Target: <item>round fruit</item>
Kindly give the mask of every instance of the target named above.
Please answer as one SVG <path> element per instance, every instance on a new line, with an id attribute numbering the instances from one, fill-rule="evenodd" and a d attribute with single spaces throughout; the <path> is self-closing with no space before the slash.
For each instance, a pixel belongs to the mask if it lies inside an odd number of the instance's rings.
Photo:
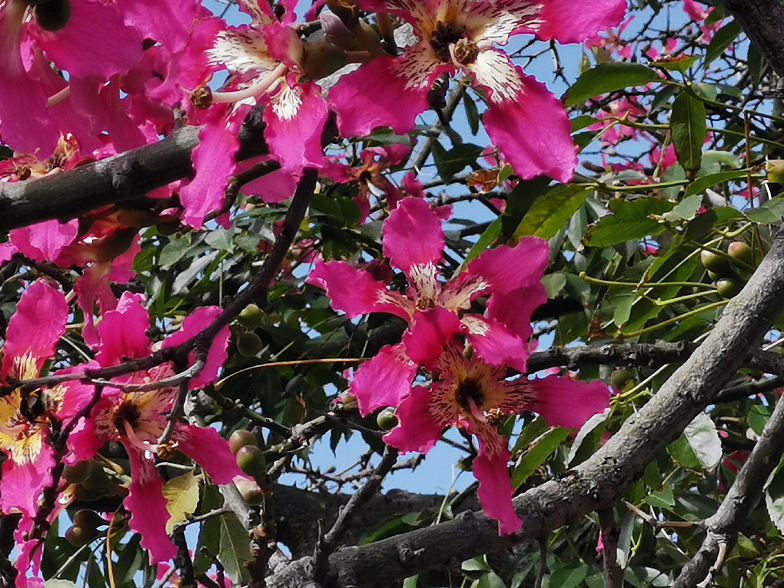
<path id="1" fill-rule="evenodd" d="M 250 431 L 243 429 L 239 429 L 232 433 L 229 439 L 229 443 L 232 453 L 236 455 L 242 447 L 249 446 L 258 446 L 258 442 L 256 436 Z"/>
<path id="2" fill-rule="evenodd" d="M 264 498 L 264 492 L 255 482 L 242 478 L 238 478 L 235 483 L 244 500 L 249 504 L 254 505 L 260 504 Z"/>
<path id="3" fill-rule="evenodd" d="M 263 317 L 263 313 L 259 307 L 255 304 L 250 304 L 242 310 L 238 316 L 238 321 L 242 327 L 250 331 L 256 329 L 260 324 Z"/>
<path id="4" fill-rule="evenodd" d="M 67 530 L 65 534 L 66 540 L 74 546 L 79 547 L 86 545 L 92 542 L 99 534 L 97 530 L 93 528 L 85 527 L 74 525 Z"/>
<path id="5" fill-rule="evenodd" d="M 73 484 L 81 484 L 88 480 L 92 472 L 93 466 L 93 462 L 89 460 L 82 460 L 73 465 L 65 465 L 63 472 L 63 476 L 68 483 Z"/>
<path id="6" fill-rule="evenodd" d="M 237 349 L 242 356 L 250 358 L 255 357 L 263 350 L 263 344 L 259 336 L 251 332 L 241 332 L 237 338 Z"/>
<path id="7" fill-rule="evenodd" d="M 266 459 L 263 453 L 257 446 L 251 445 L 245 445 L 239 449 L 236 455 L 237 466 L 245 473 L 254 477 L 260 477 L 266 475 Z"/>
<path id="8" fill-rule="evenodd" d="M 61 30 L 68 24 L 71 14 L 71 8 L 69 0 L 50 0 L 44 3 L 37 4 L 34 9 L 37 23 L 43 29 L 50 32 L 55 32 Z"/>
<path id="9" fill-rule="evenodd" d="M 109 524 L 106 520 L 93 510 L 87 509 L 81 509 L 74 514 L 72 518 L 74 525 L 85 529 L 90 528 L 95 528 Z"/>
<path id="10" fill-rule="evenodd" d="M 720 295 L 725 298 L 731 298 L 737 295 L 741 291 L 743 284 L 736 280 L 731 278 L 722 278 L 716 282 L 717 289 Z"/>
<path id="11" fill-rule="evenodd" d="M 728 259 L 724 256 L 713 252 L 703 250 L 700 255 L 700 258 L 705 268 L 721 276 L 725 276 L 731 273 L 732 269 Z"/>
<path id="12" fill-rule="evenodd" d="M 398 424 L 398 420 L 395 414 L 393 409 L 387 408 L 378 413 L 376 420 L 378 425 L 380 429 L 387 431 L 392 429 Z"/>
<path id="13" fill-rule="evenodd" d="M 752 248 L 744 242 L 740 241 L 735 241 L 730 244 L 728 248 L 728 255 L 734 259 L 753 267 L 754 264 Z"/>
<path id="14" fill-rule="evenodd" d="M 621 368 L 613 372 L 610 377 L 610 381 L 613 387 L 619 390 L 624 390 L 627 384 L 635 378 L 635 372 L 629 368 Z"/>

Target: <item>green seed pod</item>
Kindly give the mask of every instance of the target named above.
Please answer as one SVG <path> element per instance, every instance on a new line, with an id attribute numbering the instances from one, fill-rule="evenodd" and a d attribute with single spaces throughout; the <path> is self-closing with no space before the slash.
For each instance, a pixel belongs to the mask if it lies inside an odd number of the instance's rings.
<path id="1" fill-rule="evenodd" d="M 245 473 L 254 477 L 263 477 L 266 473 L 266 459 L 263 453 L 257 446 L 251 445 L 245 445 L 238 450 L 236 457 L 238 467 Z"/>
<path id="2" fill-rule="evenodd" d="M 726 276 L 732 274 L 732 269 L 729 261 L 726 257 L 710 251 L 702 251 L 700 255 L 701 262 L 707 270 L 711 271 L 720 276 Z"/>
<path id="3" fill-rule="evenodd" d="M 250 304 L 242 310 L 238 316 L 238 321 L 242 327 L 250 331 L 255 330 L 260 324 L 263 317 L 263 313 L 259 307 L 255 304 Z"/>
<path id="4" fill-rule="evenodd" d="M 398 420 L 395 414 L 394 409 L 386 408 L 378 413 L 376 420 L 379 428 L 385 431 L 388 431 L 394 428 L 398 424 Z"/>
<path id="5" fill-rule="evenodd" d="M 72 518 L 74 525 L 83 528 L 99 528 L 97 527 L 108 525 L 108 522 L 96 512 L 94 510 L 86 509 L 81 509 L 74 514 Z"/>
<path id="6" fill-rule="evenodd" d="M 263 350 L 263 344 L 259 336 L 252 332 L 241 332 L 237 338 L 237 350 L 242 356 L 250 358 L 255 357 Z"/>
<path id="7" fill-rule="evenodd" d="M 71 8 L 69 0 L 50 0 L 43 3 L 36 4 L 34 10 L 37 23 L 43 29 L 50 32 L 55 32 L 61 30 L 68 24 L 71 14 Z"/>
<path id="8" fill-rule="evenodd" d="M 236 455 L 242 447 L 249 446 L 258 446 L 258 442 L 256 436 L 250 431 L 243 429 L 239 429 L 232 433 L 229 439 L 229 445 L 232 453 Z"/>
<path id="9" fill-rule="evenodd" d="M 63 472 L 63 476 L 66 481 L 71 484 L 82 484 L 88 480 L 93 470 L 93 462 L 90 460 L 82 460 L 73 465 L 65 465 Z"/>
<path id="10" fill-rule="evenodd" d="M 736 241 L 731 243 L 728 248 L 728 255 L 732 258 L 750 266 L 754 267 L 754 253 L 751 247 L 743 241 Z"/>
<path id="11" fill-rule="evenodd" d="M 616 370 L 611 374 L 610 379 L 611 385 L 618 390 L 624 390 L 628 383 L 634 380 L 636 374 L 631 368 L 622 368 L 617 370 Z"/>
<path id="12" fill-rule="evenodd" d="M 729 278 L 723 278 L 718 280 L 716 284 L 719 294 L 723 297 L 728 299 L 734 297 L 742 290 L 743 284 L 735 279 Z"/>
<path id="13" fill-rule="evenodd" d="M 67 530 L 65 534 L 66 540 L 74 546 L 81 547 L 90 543 L 100 535 L 97 529 L 93 528 L 74 525 Z"/>
<path id="14" fill-rule="evenodd" d="M 249 504 L 256 505 L 260 504 L 264 499 L 264 491 L 253 481 L 242 478 L 238 478 L 235 483 L 244 500 Z"/>

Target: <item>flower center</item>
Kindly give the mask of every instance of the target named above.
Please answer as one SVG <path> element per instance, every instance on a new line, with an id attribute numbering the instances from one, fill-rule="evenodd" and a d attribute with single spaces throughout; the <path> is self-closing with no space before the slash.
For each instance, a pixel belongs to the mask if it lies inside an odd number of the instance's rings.
<path id="1" fill-rule="evenodd" d="M 125 401 L 115 409 L 115 413 L 113 423 L 116 429 L 121 432 L 125 431 L 124 423 L 127 423 L 132 429 L 136 429 L 138 427 L 141 414 L 137 406 L 131 402 Z"/>
<path id="2" fill-rule="evenodd" d="M 466 36 L 466 28 L 462 26 L 452 23 L 439 21 L 430 39 L 430 43 L 439 59 L 446 63 L 451 63 L 458 67 L 464 65 L 468 65 L 474 62 L 479 54 L 479 50 L 476 44 Z"/>
<path id="3" fill-rule="evenodd" d="M 455 395 L 457 401 L 467 412 L 472 412 L 472 400 L 475 407 L 481 407 L 484 401 L 484 395 L 481 382 L 471 377 L 460 382 L 457 387 Z"/>

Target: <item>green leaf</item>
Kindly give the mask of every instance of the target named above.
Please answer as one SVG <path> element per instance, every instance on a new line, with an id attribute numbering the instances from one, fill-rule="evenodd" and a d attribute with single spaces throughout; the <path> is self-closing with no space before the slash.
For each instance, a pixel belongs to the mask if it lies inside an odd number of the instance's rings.
<path id="1" fill-rule="evenodd" d="M 706 112 L 704 103 L 687 92 L 681 92 L 675 100 L 673 104 L 670 124 L 673 142 L 679 162 L 686 170 L 699 170 L 701 161 L 703 144 L 707 135 Z"/>
<path id="2" fill-rule="evenodd" d="M 492 572 L 492 568 L 490 566 L 487 561 L 486 556 L 479 556 L 472 559 L 464 561 L 461 566 L 461 570 L 469 572 Z"/>
<path id="3" fill-rule="evenodd" d="M 676 462 L 686 469 L 699 470 L 701 466 L 701 463 L 695 454 L 685 437 L 683 435 L 674 442 L 668 446 L 667 450 Z"/>
<path id="4" fill-rule="evenodd" d="M 566 284 L 567 279 L 565 274 L 561 272 L 557 272 L 543 276 L 541 280 L 549 299 L 554 299 L 562 292 Z"/>
<path id="5" fill-rule="evenodd" d="M 526 214 L 542 193 L 547 188 L 551 181 L 547 176 L 540 176 L 529 180 L 520 181 L 510 192 L 507 199 L 507 205 L 503 213 L 500 218 L 502 222 L 501 231 L 499 239 L 499 243 L 504 243 L 509 240 L 517 229 Z M 501 180 L 501 174 L 499 174 L 499 183 Z"/>
<path id="6" fill-rule="evenodd" d="M 201 480 L 201 476 L 196 476 L 192 471 L 184 475 L 175 477 L 166 482 L 163 487 L 163 495 L 167 502 L 167 509 L 171 517 L 166 524 L 166 529 L 167 533 L 171 533 L 175 525 L 186 521 L 188 515 L 195 513 L 199 500 L 199 485 Z"/>
<path id="7" fill-rule="evenodd" d="M 236 584 L 247 582 L 249 578 L 249 573 L 243 562 L 251 558 L 249 537 L 247 531 L 233 514 L 228 513 L 221 516 L 220 539 L 218 558 L 224 567 L 232 582 Z"/>
<path id="8" fill-rule="evenodd" d="M 645 503 L 658 508 L 668 509 L 673 507 L 675 505 L 675 501 L 673 491 L 670 486 L 664 486 L 661 491 L 653 491 L 646 495 L 644 499 Z"/>
<path id="9" fill-rule="evenodd" d="M 704 413 L 699 413 L 691 423 L 684 429 L 684 435 L 689 445 L 692 449 L 695 455 L 705 469 L 711 469 L 720 463 L 723 455 L 722 444 L 715 425 L 710 417 Z"/>
<path id="10" fill-rule="evenodd" d="M 614 62 L 599 65 L 582 73 L 575 83 L 568 91 L 565 102 L 566 107 L 579 105 L 599 95 L 629 87 L 642 86 L 654 81 L 660 81 L 658 74 L 653 70 L 640 64 Z"/>
<path id="11" fill-rule="evenodd" d="M 784 532 L 784 470 L 779 463 L 777 472 L 771 476 L 765 486 L 765 500 L 767 509 L 771 520 L 780 532 Z"/>
<path id="12" fill-rule="evenodd" d="M 475 244 L 471 248 L 457 273 L 462 272 L 467 266 L 469 262 L 476 258 L 490 246 L 497 238 L 501 232 L 502 222 L 502 217 L 498 217 L 489 225 L 481 235 Z"/>
<path id="13" fill-rule="evenodd" d="M 483 148 L 473 144 L 468 143 L 458 144 L 447 152 L 438 141 L 433 141 L 433 156 L 436 167 L 442 179 L 448 180 L 472 163 L 481 155 Z"/>
<path id="14" fill-rule="evenodd" d="M 561 444 L 570 435 L 570 430 L 558 427 L 546 433 L 542 439 L 533 447 L 532 447 L 515 468 L 512 474 L 511 479 L 513 488 L 516 489 L 525 482 L 536 469 L 544 463 L 547 459 Z"/>
<path id="15" fill-rule="evenodd" d="M 67 580 L 56 579 L 52 579 L 44 582 L 44 588 L 79 588 L 76 584 L 72 582 Z"/>
<path id="16" fill-rule="evenodd" d="M 594 188 L 581 185 L 558 185 L 538 198 L 525 215 L 514 233 L 515 238 L 531 235 L 550 240 L 560 230 L 583 203 Z"/>
<path id="17" fill-rule="evenodd" d="M 690 56 L 686 54 L 682 54 L 675 57 L 664 58 L 651 63 L 651 65 L 657 67 L 671 71 L 676 71 L 684 73 L 699 59 L 699 56 Z"/>
<path id="18" fill-rule="evenodd" d="M 758 435 L 761 435 L 764 428 L 770 417 L 771 413 L 769 408 L 762 405 L 754 404 L 749 411 L 748 416 L 749 427 Z"/>
<path id="19" fill-rule="evenodd" d="M 506 588 L 506 586 L 502 579 L 495 573 L 491 572 L 483 576 L 478 580 L 472 584 L 472 588 Z"/>
<path id="20" fill-rule="evenodd" d="M 465 93 L 463 97 L 463 103 L 469 125 L 472 135 L 476 135 L 479 129 L 480 120 L 478 110 L 475 102 L 468 93 Z"/>
<path id="21" fill-rule="evenodd" d="M 553 572 L 550 576 L 548 585 L 552 588 L 577 588 L 585 579 L 588 573 L 589 569 L 587 565 L 583 564 L 575 568 L 561 568 Z"/>
<path id="22" fill-rule="evenodd" d="M 702 197 L 698 195 L 693 195 L 685 198 L 669 212 L 667 212 L 661 215 L 664 220 L 671 222 L 678 223 L 682 221 L 692 220 L 696 215 L 702 204 Z"/>
<path id="23" fill-rule="evenodd" d="M 704 192 L 708 188 L 729 181 L 746 178 L 747 174 L 746 170 L 735 170 L 711 174 L 699 177 L 687 186 L 685 194 L 686 197 Z"/>
<path id="24" fill-rule="evenodd" d="M 715 33 L 707 48 L 704 65 L 706 69 L 712 61 L 721 56 L 724 52 L 733 42 L 742 31 L 740 24 L 734 20 L 725 25 Z"/>

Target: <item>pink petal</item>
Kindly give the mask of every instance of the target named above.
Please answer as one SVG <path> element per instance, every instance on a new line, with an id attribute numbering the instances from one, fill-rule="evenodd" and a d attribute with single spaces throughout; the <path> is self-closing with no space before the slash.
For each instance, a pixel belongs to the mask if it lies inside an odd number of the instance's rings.
<path id="1" fill-rule="evenodd" d="M 512 502 L 513 490 L 508 471 L 509 451 L 505 449 L 504 451 L 492 456 L 486 455 L 482 450 L 473 462 L 473 474 L 480 483 L 477 493 L 481 505 L 486 515 L 498 521 L 499 535 L 506 535 L 514 533 L 521 527 L 522 523 L 516 513 Z"/>
<path id="2" fill-rule="evenodd" d="M 453 69 L 449 66 L 439 67 L 438 62 L 429 57 L 425 47 L 419 45 L 408 49 L 401 58 L 379 57 L 355 71 L 340 78 L 339 82 L 329 91 L 329 107 L 336 112 L 339 131 L 345 137 L 369 135 L 376 127 L 389 126 L 398 134 L 404 134 L 414 129 L 416 116 L 428 109 L 427 95 L 430 87 L 442 71 Z M 373 88 L 374 92 L 368 92 L 368 88 Z"/>
<path id="3" fill-rule="evenodd" d="M 599 381 L 589 383 L 573 380 L 567 377 L 550 376 L 545 378 L 530 380 L 525 383 L 525 388 L 533 392 L 535 397 L 532 401 L 528 402 L 527 409 L 539 413 L 550 426 L 557 425 L 567 428 L 579 429 L 592 415 L 602 413 L 609 405 L 610 393 L 607 385 Z"/>
<path id="4" fill-rule="evenodd" d="M 412 326 L 403 334 L 403 344 L 405 345 L 406 353 L 414 362 L 427 366 L 442 353 L 443 349 L 454 337 L 462 332 L 462 324 L 456 314 L 442 307 L 436 307 L 424 312 L 417 312 L 413 319 Z"/>
<path id="5" fill-rule="evenodd" d="M 404 452 L 416 451 L 426 453 L 433 447 L 440 437 L 443 429 L 431 416 L 430 409 L 431 393 L 427 388 L 420 386 L 414 386 L 407 397 L 403 399 L 397 408 L 395 413 L 399 424 L 383 437 L 385 443 Z"/>
<path id="6" fill-rule="evenodd" d="M 68 453 L 64 460 L 66 464 L 72 465 L 79 461 L 91 459 L 95 456 L 97 452 L 105 443 L 105 439 L 98 437 L 94 420 L 82 418 L 69 436 L 67 442 Z M 111 410 L 111 405 L 105 402 L 101 401 L 91 414 L 99 414 L 104 410 Z"/>
<path id="7" fill-rule="evenodd" d="M 58 32 L 48 32 L 31 23 L 28 30 L 31 36 L 51 61 L 54 61 L 58 68 L 67 70 L 71 76 L 78 77 L 96 75 L 106 79 L 117 73 L 125 73 L 140 62 L 143 56 L 143 34 L 125 24 L 115 5 L 97 1 L 71 1 L 71 16 L 66 26 Z"/>
<path id="8" fill-rule="evenodd" d="M 11 240 L 21 253 L 36 261 L 55 261 L 63 249 L 74 241 L 79 231 L 79 225 L 78 220 L 73 220 L 63 224 L 56 220 L 51 220 L 18 229 L 14 229 L 10 233 Z"/>
<path id="9" fill-rule="evenodd" d="M 2 479 L 0 479 L 0 510 L 4 514 L 9 514 L 12 508 L 17 508 L 30 517 L 35 517 L 38 507 L 38 501 L 43 489 L 51 484 L 52 480 L 51 471 L 55 464 L 54 451 L 44 437 L 40 451 L 34 461 L 19 465 L 9 458 L 2 466 Z"/>
<path id="10" fill-rule="evenodd" d="M 493 56 L 493 63 L 476 62 L 487 68 L 482 77 L 477 76 L 477 84 L 492 97 L 484 117 L 485 128 L 492 142 L 499 147 L 506 160 L 520 177 L 527 179 L 543 174 L 565 183 L 571 180 L 577 163 L 576 149 L 570 137 L 570 124 L 562 105 L 543 84 L 528 76 L 524 76 L 521 69 L 517 67 L 516 93 L 510 94 L 503 77 L 495 73 L 502 62 L 509 68 L 513 67 L 507 56 L 497 51 L 483 51 L 480 56 Z"/>
<path id="11" fill-rule="evenodd" d="M 132 514 L 128 524 L 131 530 L 141 535 L 141 546 L 149 551 L 150 560 L 151 564 L 170 560 L 177 554 L 177 549 L 166 533 L 166 524 L 170 517 L 167 507 L 167 502 L 162 493 L 163 483 L 153 463 L 139 455 L 135 448 L 126 446 L 132 469 L 132 481 L 129 487 L 129 495 L 125 498 L 124 506 Z"/>
<path id="12" fill-rule="evenodd" d="M 468 327 L 467 340 L 474 348 L 475 352 L 487 363 L 494 366 L 509 365 L 522 373 L 526 371 L 527 360 L 529 355 L 527 342 L 511 332 L 506 326 L 492 319 L 480 317 L 475 315 L 465 315 L 462 323 Z"/>
<path id="13" fill-rule="evenodd" d="M 384 223 L 382 231 L 384 255 L 390 259 L 392 265 L 409 274 L 413 266 L 435 265 L 440 261 L 444 244 L 444 236 L 440 220 L 425 200 L 414 198 L 407 198 L 393 211 Z"/>
<path id="14" fill-rule="evenodd" d="M 321 133 L 328 114 L 326 105 L 320 94 L 320 89 L 314 84 L 284 84 L 280 92 L 264 110 L 263 119 L 267 126 L 265 130 L 265 139 L 270 148 L 270 152 L 281 164 L 283 168 L 293 173 L 299 173 L 306 167 L 320 167 L 323 156 L 321 144 Z"/>
<path id="15" fill-rule="evenodd" d="M 77 295 L 78 304 L 84 314 L 85 324 L 82 330 L 82 335 L 85 343 L 93 349 L 97 348 L 100 342 L 97 330 L 94 323 L 94 304 L 99 295 L 98 291 L 108 287 L 108 277 L 111 267 L 110 263 L 95 263 L 84 270 L 83 274 L 77 279 L 74 285 L 74 291 Z M 112 310 L 112 308 L 105 308 L 104 311 Z"/>
<path id="16" fill-rule="evenodd" d="M 495 292 L 490 298 L 487 305 L 487 313 L 488 319 L 497 321 L 505 326 L 515 335 L 525 342 L 529 341 L 533 333 L 531 318 L 534 311 L 547 301 L 547 295 L 543 285 L 540 282 L 529 287 L 511 291 L 503 294 Z"/>
<path id="17" fill-rule="evenodd" d="M 146 331 L 149 327 L 149 316 L 143 305 L 143 296 L 125 291 L 122 296 L 116 309 L 105 313 L 98 326 L 98 330 L 100 341 L 99 350 L 95 359 L 103 366 L 117 365 L 126 359 L 134 359 L 145 357 L 150 354 L 149 341 Z"/>
<path id="18" fill-rule="evenodd" d="M 182 219 L 184 223 L 196 229 L 200 229 L 207 214 L 220 209 L 224 201 L 224 193 L 230 177 L 234 174 L 236 166 L 234 156 L 239 148 L 239 140 L 236 134 L 243 117 L 234 115 L 229 123 L 220 115 L 210 117 L 199 133 L 200 142 L 192 152 L 193 165 L 196 172 L 195 178 L 181 189 L 180 198 L 184 209 Z"/>
<path id="19" fill-rule="evenodd" d="M 245 476 L 239 468 L 226 440 L 220 437 L 217 431 L 210 427 L 198 427 L 190 425 L 178 424 L 175 430 L 175 436 L 178 443 L 178 449 L 183 453 L 201 466 L 214 483 L 220 485 L 230 483 L 235 476 Z"/>
<path id="20" fill-rule="evenodd" d="M 412 381 L 417 371 L 417 366 L 407 357 L 403 346 L 399 344 L 394 346 L 385 346 L 370 361 L 363 363 L 357 371 L 353 380 L 350 385 L 350 393 L 357 398 L 360 414 L 364 417 L 379 408 L 397 406 L 410 393 Z"/>
<path id="21" fill-rule="evenodd" d="M 189 389 L 195 389 L 202 388 L 218 379 L 219 372 L 226 360 L 228 355 L 227 351 L 230 334 L 230 329 L 226 325 L 213 340 L 206 357 L 205 364 L 200 373 L 189 382 Z M 168 337 L 163 343 L 163 347 L 177 346 L 195 336 L 203 330 L 223 311 L 217 306 L 199 307 L 183 321 L 180 330 Z M 189 355 L 189 361 L 191 365 L 195 362 L 195 355 L 192 351 Z"/>
<path id="22" fill-rule="evenodd" d="M 18 250 L 14 244 L 10 242 L 0 244 L 0 264 L 4 263 L 10 260 L 13 256 Z"/>
<path id="23" fill-rule="evenodd" d="M 537 237 L 522 237 L 517 245 L 513 247 L 503 245 L 496 248 L 486 250 L 478 257 L 470 262 L 465 273 L 468 276 L 477 276 L 490 285 L 489 289 L 483 293 L 490 291 L 494 293 L 504 293 L 523 288 L 532 287 L 539 283 L 549 263 L 549 247 L 546 241 Z"/>
<path id="24" fill-rule="evenodd" d="M 349 319 L 374 312 L 383 312 L 396 315 L 406 320 L 410 319 L 408 309 L 411 305 L 409 301 L 396 292 L 389 291 L 384 283 L 376 280 L 367 272 L 356 268 L 345 262 L 339 261 L 327 262 L 318 262 L 307 278 L 306 282 L 324 289 L 331 301 L 332 308 L 339 311 L 345 312 Z"/>
<path id="25" fill-rule="evenodd" d="M 247 196 L 254 195 L 261 197 L 265 203 L 278 203 L 286 201 L 293 196 L 297 185 L 298 177 L 285 169 L 278 169 L 255 180 L 244 185 L 242 189 L 243 193 Z"/>
<path id="26" fill-rule="evenodd" d="M 69 307 L 62 292 L 51 287 L 44 280 L 37 280 L 23 293 L 16 310 L 9 321 L 6 337 L 2 367 L 2 379 L 10 375 L 20 378 L 33 378 L 38 376 L 45 361 L 53 355 L 60 337 L 64 334 L 69 311 Z M 25 355 L 34 358 L 34 369 L 20 361 Z"/>
<path id="27" fill-rule="evenodd" d="M 562 43 L 570 43 L 581 42 L 593 36 L 597 33 L 619 25 L 626 12 L 626 0 L 599 0 L 589 3 L 572 0 L 549 0 L 542 5 L 540 14 L 541 24 L 537 31 L 537 36 L 544 40 L 554 39 Z"/>

